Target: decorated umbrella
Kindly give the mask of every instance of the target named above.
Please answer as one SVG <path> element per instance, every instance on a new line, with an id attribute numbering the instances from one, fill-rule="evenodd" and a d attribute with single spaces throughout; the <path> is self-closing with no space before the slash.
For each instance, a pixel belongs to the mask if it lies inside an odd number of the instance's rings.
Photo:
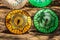
<path id="1" fill-rule="evenodd" d="M 14 10 L 10 12 L 9 12 L 7 16 L 6 17 L 6 26 L 10 32 L 17 34 L 21 34 L 24 33 L 30 29 L 31 25 L 31 20 L 30 16 L 27 12 L 20 10 Z"/>
<path id="2" fill-rule="evenodd" d="M 58 26 L 58 18 L 56 14 L 54 14 L 56 13 L 49 9 L 43 9 L 39 11 L 35 14 L 34 18 L 33 22 L 34 20 L 34 25 L 36 29 L 40 32 L 45 33 L 50 33 L 56 30 Z"/>

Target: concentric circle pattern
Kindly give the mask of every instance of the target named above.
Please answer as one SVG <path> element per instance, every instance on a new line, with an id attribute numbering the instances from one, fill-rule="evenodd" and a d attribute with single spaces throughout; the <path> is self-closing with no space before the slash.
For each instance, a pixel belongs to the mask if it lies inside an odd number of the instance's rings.
<path id="1" fill-rule="evenodd" d="M 6 17 L 6 25 L 9 31 L 16 34 L 20 34 L 24 33 L 29 30 L 29 29 L 31 26 L 31 20 L 30 15 L 26 12 L 22 10 L 14 10 L 10 12 L 9 12 L 7 16 Z"/>
<path id="2" fill-rule="evenodd" d="M 29 3 L 33 5 L 33 6 L 40 7 L 44 7 L 49 5 L 52 1 L 53 0 L 29 0 Z"/>
<path id="3" fill-rule="evenodd" d="M 35 14 L 34 19 L 34 25 L 36 29 L 40 32 L 45 33 L 50 33 L 56 30 L 58 26 L 58 17 L 57 16 L 52 10 L 48 9 L 43 9 L 39 11 Z"/>

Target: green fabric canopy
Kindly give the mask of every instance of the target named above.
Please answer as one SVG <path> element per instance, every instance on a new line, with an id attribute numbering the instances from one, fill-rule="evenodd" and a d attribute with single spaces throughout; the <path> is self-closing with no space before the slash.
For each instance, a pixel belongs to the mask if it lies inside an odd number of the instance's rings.
<path id="1" fill-rule="evenodd" d="M 34 18 L 33 22 L 34 20 L 34 25 L 36 29 L 40 32 L 45 33 L 50 33 L 54 31 L 55 31 L 58 26 L 58 17 L 57 16 L 52 10 L 48 9 L 43 9 L 39 11 L 35 14 Z"/>
<path id="2" fill-rule="evenodd" d="M 40 7 L 44 7 L 49 5 L 52 1 L 53 0 L 29 0 L 29 3 L 33 5 L 33 6 Z"/>

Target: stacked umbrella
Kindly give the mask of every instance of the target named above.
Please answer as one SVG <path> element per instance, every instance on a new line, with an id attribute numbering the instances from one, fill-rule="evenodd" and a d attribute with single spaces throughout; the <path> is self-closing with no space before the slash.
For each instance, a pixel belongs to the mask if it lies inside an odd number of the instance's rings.
<path id="1" fill-rule="evenodd" d="M 36 7 L 41 8 L 41 10 L 37 11 L 34 16 L 33 19 L 33 24 L 36 29 L 40 32 L 45 33 L 50 33 L 54 31 L 55 31 L 58 26 L 58 17 L 55 12 L 50 9 L 46 8 L 46 6 L 47 6 L 54 1 L 51 0 L 2 0 L 2 3 L 6 4 L 4 5 L 10 8 L 11 9 L 13 10 L 9 12 L 8 13 L 6 16 L 6 26 L 10 32 L 17 34 L 21 34 L 26 32 L 30 29 L 32 21 L 30 16 L 28 12 L 20 9 L 23 8 L 26 3 L 29 2 L 29 5 L 30 3 L 32 7 L 32 5 Z"/>

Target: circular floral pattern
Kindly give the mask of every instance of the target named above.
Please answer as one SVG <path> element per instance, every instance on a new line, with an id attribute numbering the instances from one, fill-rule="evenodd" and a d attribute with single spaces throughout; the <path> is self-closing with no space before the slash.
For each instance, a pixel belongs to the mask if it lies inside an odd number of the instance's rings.
<path id="1" fill-rule="evenodd" d="M 48 9 L 44 9 L 39 11 L 35 14 L 34 19 L 34 23 L 35 27 L 39 32 L 48 33 L 53 32 L 58 26 L 58 17 L 57 16 L 52 10 Z"/>
<path id="2" fill-rule="evenodd" d="M 30 15 L 26 12 L 22 10 L 14 10 L 10 12 L 9 12 L 7 16 L 6 17 L 6 25 L 9 31 L 16 34 L 20 34 L 24 33 L 29 30 L 29 29 L 31 26 L 31 20 Z"/>

